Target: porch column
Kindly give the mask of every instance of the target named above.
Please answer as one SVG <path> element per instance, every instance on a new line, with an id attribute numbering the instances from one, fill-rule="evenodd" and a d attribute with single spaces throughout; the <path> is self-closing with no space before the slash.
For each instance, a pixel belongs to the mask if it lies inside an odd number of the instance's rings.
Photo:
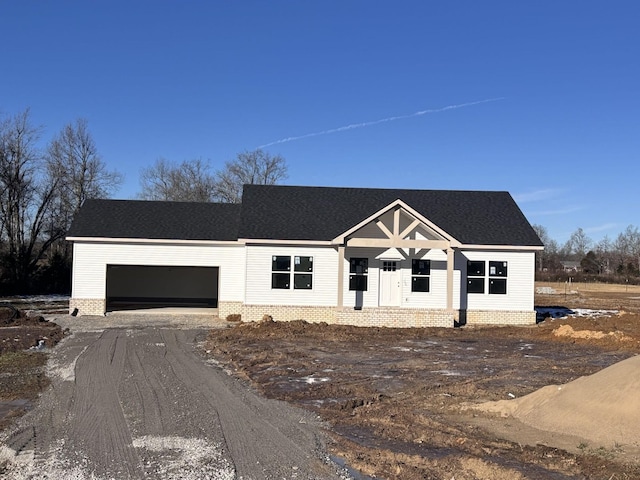
<path id="1" fill-rule="evenodd" d="M 446 305 L 447 311 L 452 312 L 453 310 L 453 288 L 454 274 L 453 276 L 454 268 L 454 250 L 451 246 L 447 250 L 447 296 Z"/>
<path id="2" fill-rule="evenodd" d="M 344 267 L 345 253 L 345 249 L 344 245 L 338 245 L 338 282 L 337 281 L 338 289 L 338 299 L 337 303 L 339 308 L 343 308 L 344 276 Z"/>

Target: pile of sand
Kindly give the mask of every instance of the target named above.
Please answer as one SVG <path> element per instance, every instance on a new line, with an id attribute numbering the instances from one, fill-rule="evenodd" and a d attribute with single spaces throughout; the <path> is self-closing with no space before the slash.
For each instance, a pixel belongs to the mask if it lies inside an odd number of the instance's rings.
<path id="1" fill-rule="evenodd" d="M 554 336 L 559 336 L 586 339 L 594 339 L 613 338 L 620 341 L 632 340 L 630 338 L 619 331 L 605 333 L 601 331 L 585 330 L 575 330 L 569 325 L 565 324 L 553 330 Z"/>
<path id="2" fill-rule="evenodd" d="M 582 377 L 564 385 L 550 385 L 521 398 L 484 403 L 475 407 L 481 410 L 514 417 L 523 423 L 542 430 L 577 436 L 606 447 L 628 444 L 640 445 L 640 356 L 636 356 L 620 362 L 590 376 Z"/>

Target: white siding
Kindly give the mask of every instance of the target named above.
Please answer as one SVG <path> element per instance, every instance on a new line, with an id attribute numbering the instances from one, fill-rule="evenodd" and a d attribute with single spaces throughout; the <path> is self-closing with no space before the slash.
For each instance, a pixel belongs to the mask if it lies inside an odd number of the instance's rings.
<path id="1" fill-rule="evenodd" d="M 403 263 L 403 279 L 402 286 L 403 290 L 402 307 L 419 308 L 446 309 L 447 300 L 447 257 L 445 252 L 441 250 L 434 249 L 427 251 L 421 251 L 415 258 L 429 259 L 431 263 L 429 292 L 411 292 L 412 270 L 412 263 L 410 258 Z M 454 269 L 454 277 L 453 308 L 459 308 L 460 300 L 460 269 Z"/>
<path id="2" fill-rule="evenodd" d="M 295 247 L 265 246 L 247 246 L 246 279 L 246 296 L 245 303 L 251 305 L 284 305 L 307 306 L 333 306 L 337 305 L 338 256 L 337 249 L 330 247 L 317 247 L 303 246 Z M 290 289 L 272 289 L 272 256 L 308 256 L 313 257 L 312 289 L 294 289 L 292 284 Z"/>
<path id="3" fill-rule="evenodd" d="M 502 310 L 525 311 L 533 310 L 534 302 L 535 253 L 531 252 L 497 251 L 463 251 L 464 256 L 469 260 L 482 261 L 504 261 L 508 263 L 507 270 L 507 294 L 488 294 L 488 284 L 485 282 L 485 294 L 468 293 L 466 298 L 468 310 Z M 462 266 L 466 280 L 466 260 Z M 465 279 L 463 293 L 467 292 Z"/>
<path id="4" fill-rule="evenodd" d="M 75 242 L 73 250 L 72 298 L 105 298 L 106 284 L 106 265 L 111 264 L 129 265 L 202 266 L 219 267 L 219 301 L 244 301 L 245 245 L 226 245 L 222 246 L 208 245 L 147 244 L 129 243 L 119 243 Z"/>
<path id="5" fill-rule="evenodd" d="M 411 258 L 398 262 L 402 277 L 401 286 L 401 307 L 412 308 L 446 309 L 446 280 L 447 276 L 446 255 L 442 250 L 421 250 L 418 255 L 412 258 L 422 258 L 431 260 L 430 292 L 411 292 L 412 267 Z M 356 292 L 349 291 L 349 258 L 354 257 L 364 257 L 369 258 L 368 290 L 363 293 L 363 307 L 379 307 L 379 281 L 380 269 L 384 260 L 384 253 L 380 260 L 375 258 L 381 254 L 380 249 L 350 248 L 345 252 L 344 307 L 356 306 Z M 453 308 L 460 308 L 460 283 L 461 273 L 457 267 L 454 271 L 454 289 Z"/>
<path id="6" fill-rule="evenodd" d="M 381 249 L 366 248 L 347 248 L 345 252 L 345 259 L 343 285 L 344 286 L 343 295 L 343 307 L 354 307 L 357 305 L 364 307 L 377 307 L 379 303 L 379 262 L 375 257 L 383 252 Z M 359 292 L 349 290 L 350 264 L 350 258 L 368 258 L 368 270 L 367 291 Z M 356 299 L 361 293 L 362 299 Z"/>

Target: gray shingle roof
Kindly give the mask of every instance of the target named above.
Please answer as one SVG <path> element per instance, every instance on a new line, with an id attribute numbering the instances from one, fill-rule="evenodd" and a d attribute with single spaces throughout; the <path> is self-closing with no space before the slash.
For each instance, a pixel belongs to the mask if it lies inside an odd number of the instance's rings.
<path id="1" fill-rule="evenodd" d="M 228 204 L 123 200 L 86 200 L 68 232 L 68 237 L 85 237 L 208 240 L 230 241 L 238 239 L 311 240 L 331 240 L 396 200 L 400 199 L 442 229 L 464 244 L 493 245 L 542 246 L 541 241 L 508 192 L 379 189 L 318 187 L 244 185 L 243 204 Z"/>
<path id="2" fill-rule="evenodd" d="M 84 202 L 79 212 L 76 216 L 68 233 L 68 237 L 93 237 L 116 238 L 157 239 L 208 240 L 231 241 L 236 240 L 240 217 L 241 205 L 237 204 L 124 200 L 112 200 L 92 199 Z"/>
<path id="3" fill-rule="evenodd" d="M 397 199 L 401 200 L 458 240 L 464 244 L 497 245 L 542 246 L 541 241 L 508 192 L 381 189 L 245 185 L 243 195 L 243 212 L 238 238 L 258 239 L 331 240 Z"/>

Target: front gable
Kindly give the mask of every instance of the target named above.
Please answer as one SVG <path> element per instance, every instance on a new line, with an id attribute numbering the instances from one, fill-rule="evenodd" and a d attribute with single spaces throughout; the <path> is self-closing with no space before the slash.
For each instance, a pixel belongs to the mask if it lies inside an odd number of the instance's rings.
<path id="1" fill-rule="evenodd" d="M 402 249 L 410 249 L 416 252 L 425 249 L 443 249 L 461 246 L 458 241 L 438 226 L 401 200 L 399 198 L 361 221 L 333 239 L 331 243 L 351 247 L 370 247 L 401 250 Z"/>

